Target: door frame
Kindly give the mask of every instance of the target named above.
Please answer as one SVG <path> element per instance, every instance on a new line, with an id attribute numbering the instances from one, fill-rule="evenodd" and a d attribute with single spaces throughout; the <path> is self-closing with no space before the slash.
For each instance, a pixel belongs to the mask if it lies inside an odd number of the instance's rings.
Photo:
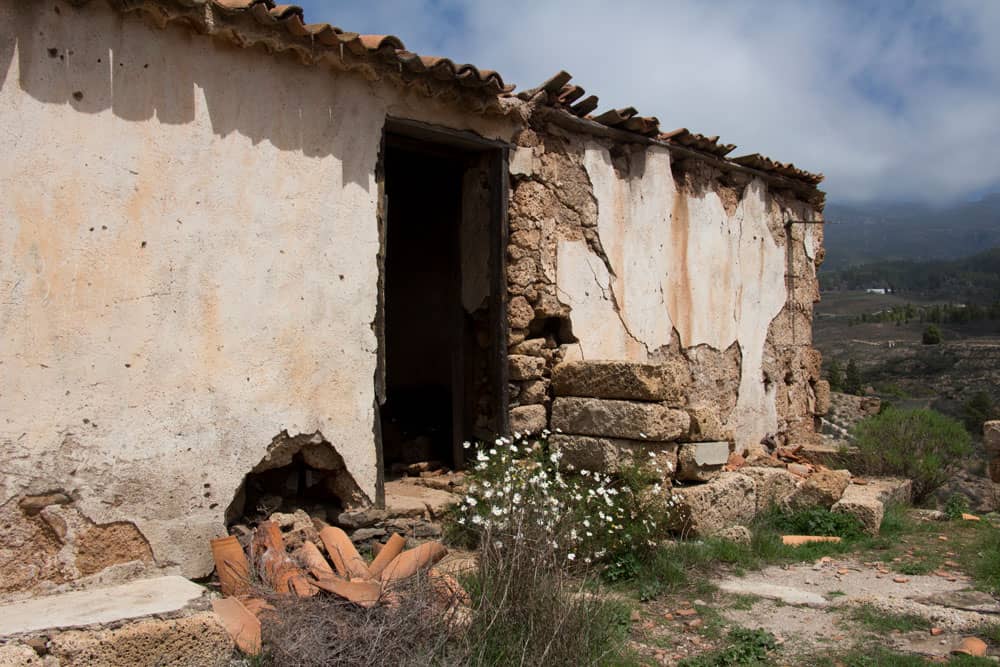
<path id="1" fill-rule="evenodd" d="M 389 134 L 394 144 L 411 141 L 424 149 L 438 146 L 451 152 L 465 153 L 472 157 L 487 157 L 490 186 L 489 220 L 490 330 L 496 334 L 491 337 L 490 364 L 491 383 L 498 402 L 495 427 L 499 434 L 509 434 L 509 372 L 507 358 L 508 325 L 507 308 L 506 251 L 508 238 L 509 156 L 510 145 L 503 141 L 488 139 L 470 131 L 458 130 L 413 120 L 391 117 L 386 118 L 382 133 L 375 173 L 377 186 L 377 221 L 379 240 L 376 318 L 373 326 L 377 340 L 377 360 L 374 381 L 375 390 L 373 431 L 376 448 L 377 479 L 376 484 L 376 506 L 385 507 L 385 477 L 381 417 L 381 407 L 386 400 L 385 297 L 385 259 L 388 236 L 388 203 L 386 198 L 384 162 Z M 456 468 L 464 466 L 464 450 L 453 433 L 453 457 Z"/>

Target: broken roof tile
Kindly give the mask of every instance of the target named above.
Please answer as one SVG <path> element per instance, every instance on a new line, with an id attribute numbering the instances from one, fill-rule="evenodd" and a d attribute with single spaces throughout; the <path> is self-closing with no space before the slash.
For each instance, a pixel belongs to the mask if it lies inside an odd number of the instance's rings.
<path id="1" fill-rule="evenodd" d="M 718 144 L 719 136 L 707 137 L 701 134 L 691 132 L 686 128 L 680 128 L 669 132 L 660 134 L 657 138 L 668 143 L 676 144 L 712 154 L 718 157 L 723 157 L 736 148 L 736 144 Z"/>
<path id="2" fill-rule="evenodd" d="M 771 159 L 758 153 L 731 158 L 732 162 L 744 166 L 781 175 L 796 180 L 802 181 L 816 186 L 824 180 L 824 174 L 813 173 L 797 168 L 793 163 L 782 163 Z"/>

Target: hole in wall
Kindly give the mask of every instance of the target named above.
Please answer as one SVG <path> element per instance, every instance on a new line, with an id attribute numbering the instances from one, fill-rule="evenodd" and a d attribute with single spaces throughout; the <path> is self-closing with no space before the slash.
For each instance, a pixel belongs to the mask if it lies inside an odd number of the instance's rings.
<path id="1" fill-rule="evenodd" d="M 572 331 L 572 323 L 569 317 L 561 316 L 552 316 L 548 317 L 536 317 L 529 325 L 528 338 L 542 338 L 551 339 L 555 347 L 565 344 L 569 344 L 579 342 Z"/>
<path id="2" fill-rule="evenodd" d="M 274 438 L 265 457 L 247 474 L 226 511 L 225 518 L 227 527 L 238 523 L 254 525 L 276 512 L 291 513 L 300 509 L 315 518 L 333 523 L 340 512 L 368 505 L 369 501 L 346 468 L 343 458 L 321 433 L 291 436 L 283 432 Z"/>

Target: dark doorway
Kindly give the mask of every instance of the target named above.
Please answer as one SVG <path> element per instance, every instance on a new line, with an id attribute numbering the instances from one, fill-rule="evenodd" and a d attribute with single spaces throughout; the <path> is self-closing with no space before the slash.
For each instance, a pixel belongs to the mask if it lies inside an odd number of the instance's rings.
<path id="1" fill-rule="evenodd" d="M 463 440 L 487 437 L 506 429 L 505 318 L 503 314 L 504 283 L 502 260 L 506 168 L 504 151 L 487 142 L 455 143 L 449 135 L 440 136 L 419 126 L 405 125 L 394 132 L 391 123 L 384 142 L 381 167 L 384 255 L 380 341 L 383 366 L 380 418 L 383 475 L 401 464 L 435 461 L 452 468 L 462 468 Z"/>

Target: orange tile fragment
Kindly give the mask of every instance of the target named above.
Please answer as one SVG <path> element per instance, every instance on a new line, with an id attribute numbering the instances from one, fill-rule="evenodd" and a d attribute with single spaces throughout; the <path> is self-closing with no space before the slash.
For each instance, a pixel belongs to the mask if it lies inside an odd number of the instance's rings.
<path id="1" fill-rule="evenodd" d="M 211 550 L 220 582 L 221 590 L 224 595 L 240 595 L 245 593 L 249 590 L 250 582 L 250 567 L 242 547 L 235 536 L 227 536 L 211 540 Z"/>
<path id="2" fill-rule="evenodd" d="M 358 552 L 350 538 L 342 529 L 330 525 L 322 529 L 319 534 L 336 569 L 338 574 L 342 576 L 361 579 L 367 579 L 371 576 L 367 565 Z"/>
<path id="3" fill-rule="evenodd" d="M 406 544 L 406 540 L 398 534 L 394 533 L 381 549 L 373 560 L 368 566 L 369 573 L 372 578 L 379 578 L 384 570 L 403 550 Z"/>
<path id="4" fill-rule="evenodd" d="M 440 542 L 428 542 L 412 549 L 402 552 L 391 561 L 382 572 L 380 577 L 383 582 L 389 582 L 407 578 L 415 574 L 422 569 L 429 567 L 442 559 L 447 553 L 447 549 Z"/>
<path id="5" fill-rule="evenodd" d="M 379 583 L 372 581 L 350 581 L 336 576 L 319 578 L 315 581 L 315 585 L 321 589 L 339 596 L 363 607 L 373 607 L 382 598 L 382 590 Z"/>
<path id="6" fill-rule="evenodd" d="M 783 544 L 789 546 L 799 546 L 804 544 L 825 542 L 832 543 L 837 543 L 841 542 L 841 538 L 837 536 L 817 536 L 795 535 L 783 535 L 782 540 Z"/>
<path id="7" fill-rule="evenodd" d="M 259 619 L 253 614 L 234 596 L 212 601 L 213 610 L 228 633 L 233 639 L 237 647 L 243 652 L 249 655 L 258 655 L 261 650 L 261 627 Z"/>
<path id="8" fill-rule="evenodd" d="M 318 578 L 325 576 L 333 576 L 334 572 L 332 568 L 314 543 L 307 540 L 303 544 L 299 552 L 299 556 L 303 564 L 312 575 Z"/>

